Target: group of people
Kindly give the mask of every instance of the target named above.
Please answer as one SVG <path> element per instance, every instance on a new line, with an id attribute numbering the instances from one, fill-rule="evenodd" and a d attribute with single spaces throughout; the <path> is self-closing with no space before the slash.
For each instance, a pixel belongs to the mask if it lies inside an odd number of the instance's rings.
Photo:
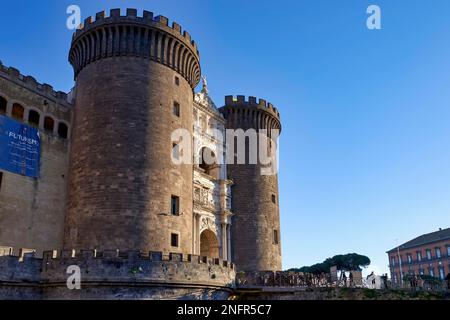
<path id="1" fill-rule="evenodd" d="M 318 287 L 331 287 L 336 286 L 353 287 L 355 286 L 354 275 L 351 271 L 347 273 L 342 270 L 340 277 L 337 281 L 331 279 L 331 275 L 326 273 L 318 274 L 295 272 L 260 272 L 238 273 L 237 278 L 237 284 L 240 285 L 267 286 L 295 286 Z M 410 288 L 414 290 L 427 288 L 429 284 L 420 275 L 413 275 L 408 278 Z M 389 287 L 387 274 L 380 277 L 381 283 L 380 288 L 387 288 Z M 366 277 L 368 281 L 372 281 L 372 287 L 375 287 L 375 275 L 373 273 Z M 447 290 L 450 290 L 450 273 L 445 277 Z"/>
<path id="2" fill-rule="evenodd" d="M 349 274 L 348 279 L 345 272 L 343 271 L 342 270 L 341 277 L 341 282 L 344 287 L 351 286 L 349 287 L 353 287 L 354 285 L 354 277 L 352 272 L 350 270 Z"/>
<path id="3" fill-rule="evenodd" d="M 325 273 L 317 274 L 298 272 L 243 272 L 237 274 L 237 285 L 260 286 L 285 286 L 296 287 L 294 286 L 303 287 L 327 287 L 340 286 L 351 287 L 355 285 L 354 280 L 354 276 L 352 272 L 350 272 L 348 278 L 342 271 L 340 281 L 332 280 L 330 274 Z"/>
<path id="4" fill-rule="evenodd" d="M 418 289 L 420 290 L 424 289 L 443 288 L 442 284 L 443 285 L 445 285 L 445 289 L 450 290 L 450 273 L 444 278 L 445 282 L 446 283 L 432 282 L 423 279 L 420 275 L 412 275 L 408 277 L 409 282 L 409 286 L 414 292 Z"/>

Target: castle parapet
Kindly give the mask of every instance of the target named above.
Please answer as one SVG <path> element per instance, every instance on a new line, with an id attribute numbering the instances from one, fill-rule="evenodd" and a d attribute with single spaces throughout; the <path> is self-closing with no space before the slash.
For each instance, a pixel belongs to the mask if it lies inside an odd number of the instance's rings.
<path id="1" fill-rule="evenodd" d="M 1 64 L 0 65 L 0 76 L 24 87 L 37 93 L 41 95 L 47 99 L 54 102 L 61 107 L 61 106 L 68 109 L 63 111 L 68 111 L 69 108 L 71 108 L 71 102 L 69 98 L 67 93 L 60 91 L 55 91 L 51 85 L 45 83 L 41 83 L 37 82 L 35 78 L 31 76 L 27 75 L 23 75 L 18 69 L 11 67 L 7 67 Z"/>
<path id="2" fill-rule="evenodd" d="M 42 285 L 54 288 L 65 297 L 95 297 L 96 288 L 104 289 L 111 285 L 117 286 L 128 293 L 127 288 L 141 287 L 151 291 L 155 287 L 176 287 L 183 286 L 216 290 L 229 291 L 235 287 L 235 269 L 234 264 L 219 259 L 176 253 L 150 252 L 111 250 L 98 251 L 94 250 L 79 250 L 45 251 L 42 258 L 36 258 L 34 250 L 28 249 L 15 250 L 10 247 L 0 247 L 0 297 L 7 297 L 8 287 L 12 290 L 12 297 L 17 298 L 18 291 L 12 288 L 19 286 L 29 286 L 36 288 Z M 72 273 L 68 272 L 70 266 L 79 266 L 80 274 L 81 290 L 68 290 L 66 285 L 69 277 Z M 129 292 L 134 292 L 131 288 Z"/>
<path id="3" fill-rule="evenodd" d="M 72 265 L 80 266 L 82 282 L 114 282 L 177 283 L 207 285 L 212 285 L 220 287 L 233 287 L 235 274 L 234 264 L 219 259 L 190 255 L 184 255 L 180 253 L 144 252 L 133 250 L 122 251 L 118 250 L 107 250 L 103 251 L 89 250 L 64 250 L 59 252 L 54 250 L 44 252 L 42 262 L 42 281 L 47 282 L 61 282 L 67 279 L 67 268 Z"/>
<path id="4" fill-rule="evenodd" d="M 264 99 L 258 99 L 252 96 L 247 97 L 242 95 L 232 96 L 234 95 L 225 96 L 225 105 L 219 109 L 222 114 L 229 122 L 231 126 L 237 126 L 252 127 L 256 129 L 279 129 L 281 132 L 281 125 L 280 114 L 278 110 L 272 103 L 268 102 Z M 247 121 L 244 125 L 243 120 Z"/>
<path id="5" fill-rule="evenodd" d="M 22 248 L 17 250 L 17 255 L 13 255 L 16 253 L 12 247 L 0 247 L 0 284 L 3 282 L 13 283 L 28 282 L 39 282 L 42 263 L 42 259 L 36 258 L 35 255 L 35 250 Z"/>
<path id="6" fill-rule="evenodd" d="M 142 15 L 138 15 L 137 9 L 127 9 L 125 15 L 121 15 L 120 9 L 111 9 L 108 17 L 104 11 L 98 13 L 93 17 L 87 17 L 73 36 L 69 59 L 74 68 L 76 78 L 80 71 L 87 65 L 100 59 L 116 56 L 126 56 L 146 58 L 165 65 L 180 73 L 190 84 L 193 88 L 198 84 L 201 74 L 197 44 L 191 38 L 190 34 L 182 29 L 178 23 L 174 22 L 170 25 L 168 18 L 160 15 L 156 16 L 151 12 L 144 10 Z"/>

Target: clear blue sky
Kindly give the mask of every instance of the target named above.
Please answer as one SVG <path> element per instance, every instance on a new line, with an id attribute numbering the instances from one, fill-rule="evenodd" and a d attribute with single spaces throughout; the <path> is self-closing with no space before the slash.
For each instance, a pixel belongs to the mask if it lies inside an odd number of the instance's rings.
<path id="1" fill-rule="evenodd" d="M 450 226 L 450 0 L 404 0 L 388 1 L 374 0 L 234 1 L 203 0 L 193 1 L 30 1 L 1 1 L 0 58 L 3 62 L 54 86 L 58 90 L 68 90 L 73 86 L 72 71 L 66 59 L 72 32 L 65 28 L 66 9 L 69 4 L 79 4 L 84 18 L 104 9 L 133 7 L 150 10 L 176 21 L 189 31 L 199 45 L 203 72 L 207 77 L 211 93 L 218 106 L 223 103 L 223 95 L 242 94 L 265 98 L 280 108 L 283 124 L 281 144 L 280 187 L 283 258 L 284 268 L 315 263 L 335 254 L 354 252 L 368 255 L 376 266 L 385 272 L 387 262 L 385 251 L 418 235 Z M 366 9 L 369 4 L 378 4 L 382 10 L 382 31 L 369 31 L 366 27 Z"/>

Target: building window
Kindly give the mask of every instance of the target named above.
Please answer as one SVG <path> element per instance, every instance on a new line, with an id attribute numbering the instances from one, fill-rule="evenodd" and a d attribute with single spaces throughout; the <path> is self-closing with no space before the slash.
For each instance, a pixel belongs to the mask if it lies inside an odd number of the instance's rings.
<path id="1" fill-rule="evenodd" d="M 434 269 L 435 268 L 429 268 L 429 275 L 433 277 L 435 276 Z"/>
<path id="2" fill-rule="evenodd" d="M 420 251 L 418 251 L 417 254 L 417 259 L 419 262 L 422 261 L 422 255 Z"/>
<path id="3" fill-rule="evenodd" d="M 179 215 L 179 197 L 174 195 L 172 195 L 171 198 L 171 214 L 174 215 Z"/>
<path id="4" fill-rule="evenodd" d="M 430 249 L 426 249 L 426 256 L 428 260 L 431 260 L 432 258 L 432 254 Z"/>
<path id="5" fill-rule="evenodd" d="M 6 114 L 7 110 L 7 100 L 4 98 L 0 96 L 0 114 Z"/>
<path id="6" fill-rule="evenodd" d="M 274 244 L 278 245 L 279 243 L 279 241 L 278 230 L 274 230 L 273 232 L 274 240 Z"/>
<path id="7" fill-rule="evenodd" d="M 441 258 L 441 249 L 439 248 L 435 248 L 436 257 L 439 258 Z"/>
<path id="8" fill-rule="evenodd" d="M 411 254 L 407 254 L 407 260 L 410 265 L 412 262 L 412 255 Z"/>
<path id="9" fill-rule="evenodd" d="M 175 76 L 175 83 L 178 87 L 180 83 L 180 81 L 179 77 Z"/>
<path id="10" fill-rule="evenodd" d="M 447 256 L 450 257 L 450 246 L 447 246 Z M 449 267 L 449 269 L 450 269 L 450 268 Z"/>
<path id="11" fill-rule="evenodd" d="M 67 139 L 68 135 L 68 127 L 65 123 L 61 123 L 61 121 L 58 125 L 58 136 L 63 139 Z"/>
<path id="12" fill-rule="evenodd" d="M 271 197 L 272 199 L 272 203 L 276 204 L 276 195 L 274 194 L 273 193 Z"/>
<path id="13" fill-rule="evenodd" d="M 174 102 L 173 105 L 173 114 L 178 117 L 180 117 L 180 104 L 178 102 Z"/>
<path id="14" fill-rule="evenodd" d="M 444 269 L 445 268 L 441 267 L 439 269 L 439 276 L 440 280 L 444 280 L 445 278 L 445 274 Z"/>
<path id="15" fill-rule="evenodd" d="M 179 238 L 178 234 L 172 233 L 171 236 L 171 246 L 174 247 L 178 247 L 179 245 Z"/>
<path id="16" fill-rule="evenodd" d="M 13 103 L 12 113 L 12 117 L 18 120 L 23 120 L 24 114 L 24 108 L 19 104 L 15 103 L 14 105 Z"/>
<path id="17" fill-rule="evenodd" d="M 39 126 L 40 119 L 40 115 L 37 111 L 33 110 L 31 110 L 29 111 L 28 120 L 29 124 L 30 124 L 37 127 Z"/>
<path id="18" fill-rule="evenodd" d="M 424 275 L 424 270 L 423 269 L 419 269 L 419 273 L 420 275 Z"/>
<path id="19" fill-rule="evenodd" d="M 395 266 L 396 259 L 394 258 L 396 257 L 391 257 L 391 265 L 394 266 Z"/>
<path id="20" fill-rule="evenodd" d="M 44 130 L 48 132 L 52 133 L 54 129 L 54 121 L 52 117 L 46 116 L 44 119 Z"/>
<path id="21" fill-rule="evenodd" d="M 172 154 L 172 158 L 176 160 L 179 160 L 180 155 L 179 144 L 175 143 L 173 143 Z"/>

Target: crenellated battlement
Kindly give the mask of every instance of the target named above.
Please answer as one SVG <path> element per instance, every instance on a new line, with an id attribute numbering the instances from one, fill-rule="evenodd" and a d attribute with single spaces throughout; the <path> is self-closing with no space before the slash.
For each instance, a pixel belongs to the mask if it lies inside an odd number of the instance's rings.
<path id="1" fill-rule="evenodd" d="M 280 114 L 278 110 L 272 103 L 268 102 L 264 99 L 258 99 L 252 96 L 247 97 L 243 95 L 234 96 L 230 95 L 225 97 L 225 105 L 219 109 L 225 118 L 232 120 L 238 126 L 243 124 L 241 120 L 245 120 L 248 125 L 258 128 L 269 128 L 281 130 L 281 125 Z M 259 111 L 263 111 L 263 116 Z"/>
<path id="2" fill-rule="evenodd" d="M 146 10 L 144 10 L 142 15 L 138 15 L 137 9 L 127 7 L 125 15 L 121 15 L 121 11 L 120 7 L 115 9 L 110 9 L 108 17 L 105 11 L 98 12 L 95 16 L 88 16 L 73 35 L 73 40 L 79 36 L 84 32 L 101 24 L 105 23 L 128 22 L 137 22 L 149 25 L 150 26 L 155 26 L 169 29 L 185 39 L 186 43 L 190 43 L 195 53 L 199 54 L 196 42 L 192 40 L 188 31 L 183 31 L 181 26 L 176 21 L 169 25 L 169 20 L 167 17 L 160 15 L 154 16 L 154 13 Z"/>
<path id="3" fill-rule="evenodd" d="M 186 255 L 179 253 L 145 252 L 130 250 L 123 251 L 117 250 L 79 250 L 45 251 L 42 258 L 37 258 L 33 249 L 21 249 L 15 250 L 10 247 L 0 247 L 0 284 L 24 283 L 47 284 L 65 287 L 68 276 L 67 270 L 71 265 L 80 267 L 82 286 L 92 286 L 96 287 L 105 285 L 109 283 L 120 284 L 124 287 L 131 286 L 136 284 L 150 286 L 157 284 L 164 285 L 183 285 L 211 287 L 233 288 L 235 283 L 235 268 L 233 263 L 216 258 L 203 257 L 196 255 Z"/>
<path id="4" fill-rule="evenodd" d="M 93 17 L 86 18 L 78 30 L 73 35 L 72 46 L 69 56 L 69 60 L 74 68 L 76 78 L 78 74 L 86 65 L 99 59 L 116 56 L 129 56 L 147 58 L 153 61 L 164 64 L 178 72 L 194 87 L 198 84 L 200 77 L 199 51 L 195 42 L 187 31 L 183 31 L 181 26 L 174 21 L 170 26 L 168 18 L 160 15 L 156 16 L 151 12 L 144 10 L 142 15 L 138 15 L 137 9 L 127 9 L 123 16 L 120 9 L 111 9 L 108 17 L 105 11 L 99 12 Z"/>
<path id="5" fill-rule="evenodd" d="M 0 246 L 0 284 L 4 281 L 9 282 L 38 282 L 40 279 L 40 275 L 42 263 L 42 259 L 36 258 L 35 255 L 35 250 L 22 248 L 17 250 L 17 255 L 15 255 L 16 251 L 11 247 L 6 247 Z"/>
<path id="6" fill-rule="evenodd" d="M 222 259 L 190 254 L 174 253 L 165 253 L 158 251 L 143 252 L 136 250 L 127 250 L 123 251 L 119 250 L 106 250 L 102 251 L 92 250 L 62 250 L 60 251 L 54 250 L 43 252 L 43 260 L 45 264 L 54 261 L 59 262 L 69 260 L 75 264 L 78 261 L 82 262 L 93 259 L 97 260 L 108 259 L 119 259 L 125 261 L 137 261 L 170 262 L 182 262 L 196 264 L 205 264 L 211 266 L 218 266 L 234 270 L 234 264 Z"/>
<path id="7" fill-rule="evenodd" d="M 50 100 L 51 100 L 60 105 L 67 107 L 71 107 L 71 102 L 67 93 L 60 91 L 55 91 L 52 86 L 46 83 L 39 83 L 34 77 L 27 75 L 23 75 L 18 69 L 11 67 L 7 67 L 0 63 L 0 76 L 16 83 L 33 91 L 34 91 Z"/>

